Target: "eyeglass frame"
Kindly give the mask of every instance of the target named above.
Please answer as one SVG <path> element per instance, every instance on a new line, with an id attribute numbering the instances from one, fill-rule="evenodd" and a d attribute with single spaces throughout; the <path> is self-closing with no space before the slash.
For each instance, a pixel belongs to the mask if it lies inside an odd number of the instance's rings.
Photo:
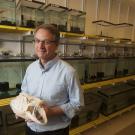
<path id="1" fill-rule="evenodd" d="M 39 40 L 38 38 L 34 38 L 33 42 L 36 44 L 42 43 L 44 45 L 52 45 L 58 41 L 55 40 L 50 40 L 44 39 L 46 40 Z"/>

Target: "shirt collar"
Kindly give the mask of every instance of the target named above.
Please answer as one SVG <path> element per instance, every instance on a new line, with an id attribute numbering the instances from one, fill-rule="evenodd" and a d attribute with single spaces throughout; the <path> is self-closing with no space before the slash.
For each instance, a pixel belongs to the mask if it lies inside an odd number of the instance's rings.
<path id="1" fill-rule="evenodd" d="M 38 62 L 40 67 L 43 72 L 44 72 L 48 71 L 58 60 L 59 58 L 60 57 L 56 56 L 54 58 L 43 65 L 41 65 L 40 59 Z"/>

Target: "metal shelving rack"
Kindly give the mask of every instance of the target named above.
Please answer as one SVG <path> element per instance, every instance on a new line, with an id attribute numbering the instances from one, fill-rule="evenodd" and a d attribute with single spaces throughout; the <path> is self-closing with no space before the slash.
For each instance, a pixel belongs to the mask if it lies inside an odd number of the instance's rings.
<path id="1" fill-rule="evenodd" d="M 131 106 L 126 108 L 122 110 L 112 114 L 108 116 L 99 115 L 101 116 L 98 119 L 91 122 L 85 124 L 74 129 L 70 130 L 70 135 L 76 135 L 90 128 L 98 126 L 98 125 L 103 123 L 115 117 L 120 115 L 125 112 L 129 111 L 135 108 L 135 105 L 133 105 Z M 131 76 L 120 78 L 110 80 L 99 82 L 88 84 L 81 85 L 84 90 L 88 90 L 88 89 L 96 87 L 100 87 L 106 85 L 119 82 L 128 80 L 129 79 L 135 79 L 135 75 Z M 34 29 L 28 28 L 18 27 L 12 26 L 0 25 L 0 31 L 3 32 L 1 31 L 8 32 L 22 32 L 20 33 L 32 31 L 33 33 Z M 61 37 L 82 37 L 86 36 L 86 35 L 82 34 L 69 33 L 65 32 L 61 32 Z M 0 107 L 9 105 L 10 101 L 14 98 L 7 98 L 5 99 L 1 99 L 0 102 Z M 94 37 L 95 39 L 95 36 L 87 35 L 89 38 L 90 37 Z"/>

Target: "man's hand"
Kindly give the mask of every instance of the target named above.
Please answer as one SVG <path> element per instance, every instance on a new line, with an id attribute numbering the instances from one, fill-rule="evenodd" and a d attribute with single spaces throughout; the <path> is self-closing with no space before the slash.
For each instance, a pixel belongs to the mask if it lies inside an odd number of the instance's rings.
<path id="1" fill-rule="evenodd" d="M 65 113 L 63 111 L 59 106 L 50 107 L 46 104 L 44 103 L 40 105 L 42 106 L 40 107 L 43 107 L 46 113 L 47 117 L 57 116 Z"/>
<path id="2" fill-rule="evenodd" d="M 49 117 L 53 114 L 50 113 L 52 113 L 50 107 L 48 107 L 48 105 L 44 103 L 41 103 L 40 106 L 44 108 L 45 112 L 47 117 Z"/>

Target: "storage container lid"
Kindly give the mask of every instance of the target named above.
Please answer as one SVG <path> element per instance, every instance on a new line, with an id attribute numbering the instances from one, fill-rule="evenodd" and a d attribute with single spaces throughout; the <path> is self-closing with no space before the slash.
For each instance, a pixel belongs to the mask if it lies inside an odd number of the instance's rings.
<path id="1" fill-rule="evenodd" d="M 105 96 L 110 97 L 108 96 L 113 96 L 124 93 L 125 92 L 132 90 L 135 90 L 135 87 L 133 86 L 131 86 L 125 83 L 119 83 L 121 84 L 112 85 L 101 88 L 98 92 L 99 93 Z"/>

